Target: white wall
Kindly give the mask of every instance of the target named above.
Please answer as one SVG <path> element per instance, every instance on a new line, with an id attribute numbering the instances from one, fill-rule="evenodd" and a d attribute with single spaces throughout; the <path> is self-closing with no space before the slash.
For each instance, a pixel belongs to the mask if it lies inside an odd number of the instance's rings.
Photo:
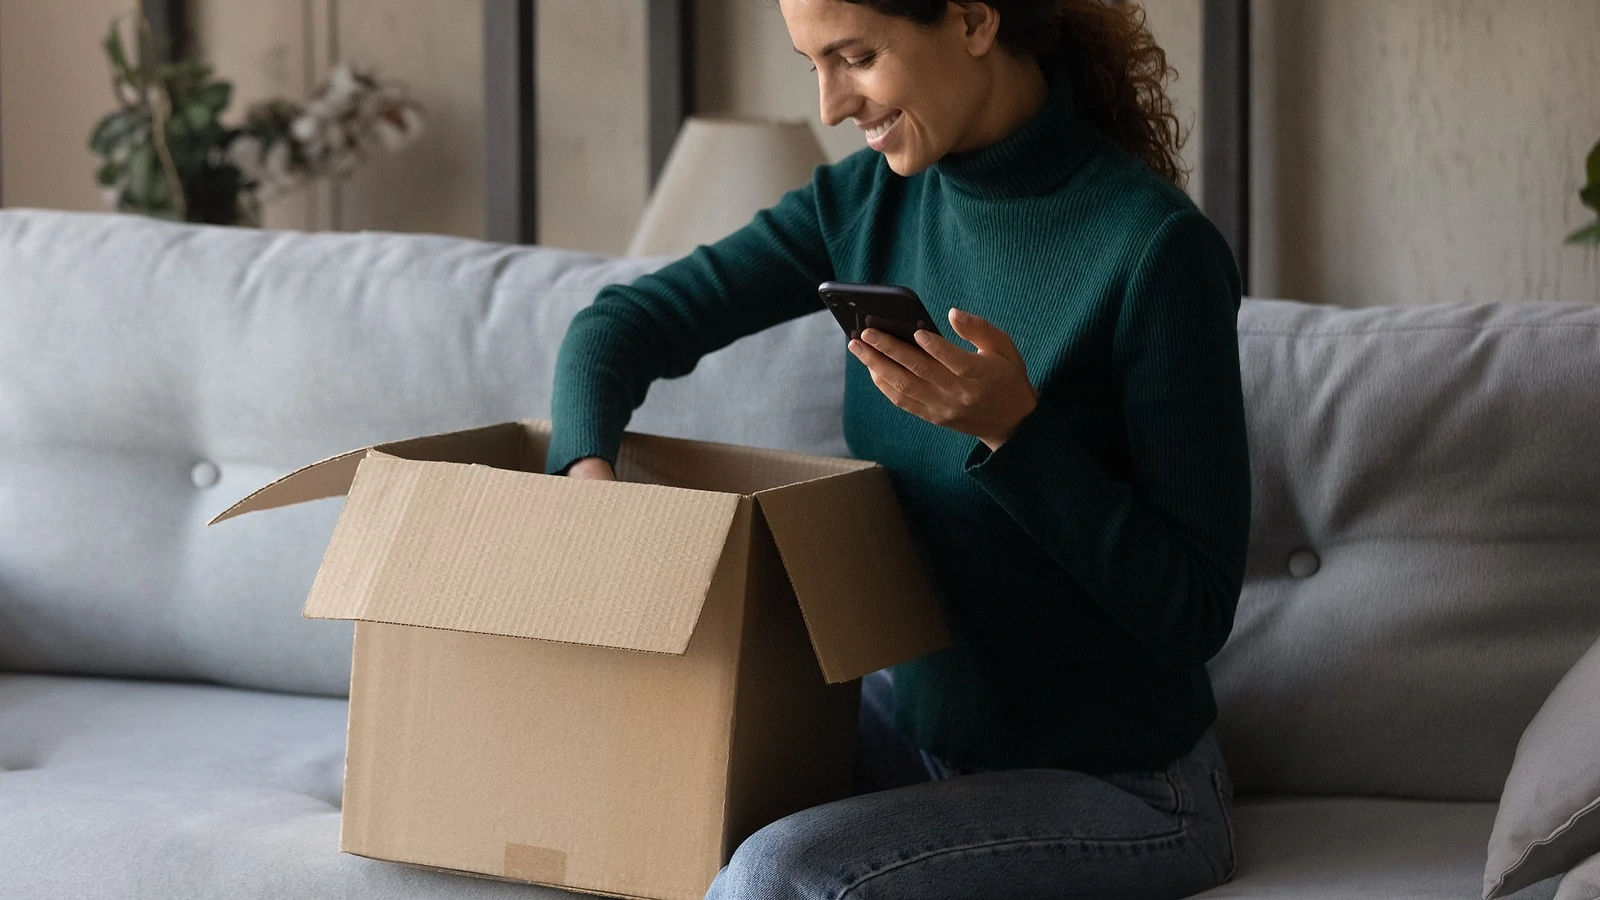
<path id="1" fill-rule="evenodd" d="M 1280 0 L 1255 4 L 1258 45 L 1254 121 L 1259 136 L 1254 285 L 1258 292 L 1345 304 L 1426 303 L 1444 301 L 1533 300 L 1593 301 L 1600 298 L 1600 272 L 1593 252 L 1562 245 L 1562 238 L 1587 220 L 1577 198 L 1584 156 L 1600 134 L 1600 1 L 1578 0 Z"/>
<path id="2" fill-rule="evenodd" d="M 0 180 L 0 197 L 7 206 L 34 206 L 81 210 L 105 210 L 100 190 L 94 181 L 99 159 L 87 149 L 88 136 L 97 120 L 117 106 L 111 92 L 109 69 L 101 45 L 112 17 L 131 8 L 130 0 L 73 0 L 64 3 L 47 0 L 0 0 Z"/>

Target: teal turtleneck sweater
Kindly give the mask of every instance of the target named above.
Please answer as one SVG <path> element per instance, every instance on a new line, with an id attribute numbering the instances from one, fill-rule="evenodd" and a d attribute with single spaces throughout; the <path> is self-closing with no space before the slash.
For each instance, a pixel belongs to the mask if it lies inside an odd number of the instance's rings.
<path id="1" fill-rule="evenodd" d="M 1157 768 L 1186 753 L 1214 720 L 1216 708 L 1205 665 L 1228 638 L 1241 585 L 1250 511 L 1250 483 L 1235 324 L 1242 289 L 1232 256 L 1221 236 L 1183 193 L 1075 115 L 1068 89 L 1058 83 L 1043 107 L 1008 137 L 983 149 L 947 156 L 926 172 L 901 178 L 870 148 L 816 171 L 811 185 L 794 191 L 738 232 L 627 286 L 608 287 L 573 320 L 557 359 L 548 472 L 555 475 L 583 456 L 615 460 L 622 431 L 653 379 L 686 375 L 703 355 L 759 330 L 822 309 L 815 289 L 824 280 L 893 283 L 914 288 L 950 340 L 947 312 L 954 306 L 980 315 L 1011 334 L 1039 396 L 1039 406 L 994 453 L 974 438 L 924 421 L 890 403 L 839 339 L 847 367 L 842 429 L 853 455 L 885 466 L 933 570 L 955 638 L 955 647 L 894 668 L 898 725 L 923 748 L 957 765 L 989 768 L 1058 767 L 1097 773 Z"/>

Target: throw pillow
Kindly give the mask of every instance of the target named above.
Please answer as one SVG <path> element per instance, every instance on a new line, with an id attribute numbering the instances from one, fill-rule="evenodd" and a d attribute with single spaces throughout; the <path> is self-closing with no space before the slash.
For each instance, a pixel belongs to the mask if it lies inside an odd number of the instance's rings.
<path id="1" fill-rule="evenodd" d="M 1600 852 L 1600 645 L 1598 641 L 1573 667 L 1550 694 L 1521 737 L 1492 830 L 1484 881 L 1484 898 L 1500 898 L 1546 878 L 1562 874 L 1586 858 Z"/>
<path id="2" fill-rule="evenodd" d="M 1567 873 L 1562 880 L 1554 900 L 1600 900 L 1600 853 L 1597 853 Z"/>

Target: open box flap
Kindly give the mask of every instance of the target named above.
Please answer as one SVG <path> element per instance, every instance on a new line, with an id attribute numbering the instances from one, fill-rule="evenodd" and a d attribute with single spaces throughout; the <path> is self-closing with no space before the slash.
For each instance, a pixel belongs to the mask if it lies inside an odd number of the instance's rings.
<path id="1" fill-rule="evenodd" d="M 362 459 L 303 611 L 309 618 L 354 619 L 676 654 L 686 651 L 740 503 L 752 502 L 740 496 L 660 486 L 566 478 L 473 465 L 407 460 L 373 449 Z"/>
<path id="2" fill-rule="evenodd" d="M 358 464 L 373 449 L 408 459 L 459 462 L 476 462 L 508 468 L 517 468 L 523 449 L 525 426 L 518 423 L 501 423 L 474 429 L 418 437 L 350 450 L 303 467 L 253 492 L 216 516 L 207 525 L 212 525 L 246 513 L 275 508 L 346 494 L 355 476 Z"/>
<path id="3" fill-rule="evenodd" d="M 763 490 L 871 467 L 874 463 L 717 442 L 625 432 L 615 466 L 620 480 L 641 483 L 669 484 L 697 489 L 751 495 Z"/>
<path id="4" fill-rule="evenodd" d="M 759 492 L 755 496 L 771 532 L 799 602 L 823 674 L 830 683 L 844 682 L 945 647 L 951 642 L 933 583 L 904 520 L 886 470 L 878 466 Z"/>

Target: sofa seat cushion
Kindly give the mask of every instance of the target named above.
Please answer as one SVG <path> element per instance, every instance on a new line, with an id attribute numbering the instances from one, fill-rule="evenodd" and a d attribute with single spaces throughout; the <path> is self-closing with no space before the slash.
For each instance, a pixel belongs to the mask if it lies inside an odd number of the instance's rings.
<path id="1" fill-rule="evenodd" d="M 139 898 L 280 898 L 284 897 L 397 898 L 574 898 L 569 892 L 441 873 L 354 857 L 337 851 L 347 706 L 345 701 L 193 684 L 54 676 L 0 675 L 0 864 L 8 897 Z M 1288 900 L 1465 900 L 1478 896 L 1495 804 L 1342 799 L 1245 799 L 1236 810 L 1240 866 L 1235 881 L 1201 897 Z M 1552 879 L 1513 896 L 1517 900 L 1548 900 L 1556 886 Z"/>
<path id="2" fill-rule="evenodd" d="M 1235 808 L 1238 868 L 1234 881 L 1198 896 L 1197 900 L 1445 900 L 1476 900 L 1481 894 L 1486 846 L 1496 811 L 1494 802 L 1438 802 L 1353 798 L 1262 798 L 1241 800 Z M 1550 900 L 1557 882 L 1550 879 L 1511 896 L 1517 900 Z"/>
<path id="3" fill-rule="evenodd" d="M 337 851 L 347 708 L 345 701 L 193 684 L 54 676 L 0 675 L 0 865 L 9 896 L 82 898 L 268 898 L 336 896 L 342 898 L 572 898 L 580 895 L 552 889 L 472 878 L 354 857 Z M 1339 799 L 1244 799 L 1236 809 L 1240 865 L 1235 881 L 1201 897 L 1284 900 L 1465 900 L 1478 896 L 1495 804 Z M 1548 900 L 1556 886 L 1552 879 L 1513 896 L 1517 900 Z"/>
<path id="4" fill-rule="evenodd" d="M 346 898 L 573 898 L 565 891 L 448 874 L 356 857 L 337 852 L 347 705 L 344 701 L 201 685 L 51 676 L 0 675 L 0 865 L 5 897 L 138 898 Z"/>

